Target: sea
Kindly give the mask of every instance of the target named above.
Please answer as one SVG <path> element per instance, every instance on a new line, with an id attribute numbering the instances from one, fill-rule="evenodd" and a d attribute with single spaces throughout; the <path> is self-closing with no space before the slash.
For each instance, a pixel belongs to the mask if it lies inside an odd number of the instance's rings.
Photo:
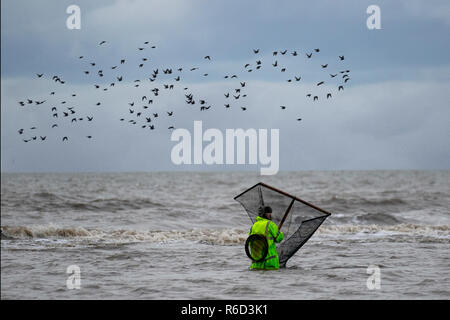
<path id="1" fill-rule="evenodd" d="M 280 173 L 274 176 L 262 176 L 253 172 L 52 173 L 1 173 L 1 299 L 276 299 L 280 300 L 321 299 L 383 299 L 450 299 L 450 171 L 299 171 Z M 232 198 L 258 182 L 263 182 L 289 193 L 332 213 L 305 245 L 289 260 L 286 267 L 275 271 L 249 270 L 250 262 L 245 253 L 244 246 L 251 223 L 246 211 Z"/>

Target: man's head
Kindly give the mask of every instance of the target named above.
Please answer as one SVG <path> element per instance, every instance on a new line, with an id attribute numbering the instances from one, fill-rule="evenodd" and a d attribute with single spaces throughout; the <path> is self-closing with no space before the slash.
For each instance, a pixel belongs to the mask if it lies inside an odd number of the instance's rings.
<path id="1" fill-rule="evenodd" d="M 272 219 L 271 215 L 272 211 L 272 208 L 268 206 L 264 206 L 259 208 L 259 216 L 266 219 L 270 220 Z"/>

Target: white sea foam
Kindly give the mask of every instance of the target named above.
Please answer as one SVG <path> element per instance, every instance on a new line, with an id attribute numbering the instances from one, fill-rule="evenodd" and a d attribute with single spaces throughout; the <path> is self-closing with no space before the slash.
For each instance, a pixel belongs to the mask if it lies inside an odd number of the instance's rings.
<path id="1" fill-rule="evenodd" d="M 35 226 L 2 226 L 2 239 L 76 239 L 98 241 L 125 242 L 157 242 L 184 241 L 191 241 L 217 245 L 224 245 L 243 244 L 247 238 L 248 230 L 236 228 L 224 229 L 206 229 L 174 230 L 165 231 L 157 230 L 138 230 L 126 229 L 106 230 L 95 228 L 71 227 L 60 227 L 53 225 L 39 225 Z M 398 235 L 414 237 L 423 236 L 439 239 L 450 239 L 450 226 L 446 225 L 434 226 L 407 224 L 400 224 L 391 226 L 369 225 L 333 225 L 323 226 L 319 228 L 316 234 L 320 236 L 348 236 L 357 235 L 360 237 L 378 235 Z"/>

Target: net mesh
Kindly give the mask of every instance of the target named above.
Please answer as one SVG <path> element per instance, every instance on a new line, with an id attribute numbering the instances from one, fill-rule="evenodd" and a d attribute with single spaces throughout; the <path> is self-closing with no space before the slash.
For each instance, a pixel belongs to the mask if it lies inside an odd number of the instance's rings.
<path id="1" fill-rule="evenodd" d="M 284 217 L 286 217 L 280 230 L 284 235 L 283 241 L 279 244 L 277 249 L 279 256 L 280 267 L 284 267 L 286 263 L 306 242 L 323 222 L 330 214 L 315 208 L 310 205 L 303 202 L 299 199 L 262 183 L 258 184 L 248 189 L 234 198 L 237 201 L 243 206 L 253 223 L 255 222 L 260 207 L 269 206 L 272 208 L 272 221 L 279 226 Z M 286 216 L 285 215 L 291 204 L 291 208 Z"/>
<path id="2" fill-rule="evenodd" d="M 268 250 L 268 246 L 266 238 L 263 236 L 258 234 L 254 234 L 247 239 L 246 247 L 247 253 L 248 256 L 254 261 L 258 262 L 262 261 L 266 257 Z"/>

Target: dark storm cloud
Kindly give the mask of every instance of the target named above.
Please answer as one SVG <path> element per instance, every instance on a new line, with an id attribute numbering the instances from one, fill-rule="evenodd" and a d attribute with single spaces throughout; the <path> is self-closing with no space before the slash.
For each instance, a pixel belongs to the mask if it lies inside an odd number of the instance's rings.
<path id="1" fill-rule="evenodd" d="M 186 110 L 183 99 L 166 98 L 160 108 L 175 108 L 177 117 L 173 121 L 174 126 L 192 129 L 193 120 L 203 120 L 205 128 L 280 128 L 280 161 L 282 170 L 317 169 L 417 169 L 449 168 L 450 152 L 446 142 L 450 133 L 445 120 L 450 118 L 448 107 L 449 96 L 450 44 L 443 40 L 450 30 L 449 7 L 446 1 L 438 1 L 430 5 L 425 1 L 381 2 L 382 30 L 369 31 L 366 27 L 366 9 L 371 1 L 320 1 L 313 4 L 295 1 L 138 1 L 2 1 L 2 99 L 2 171 L 87 171 L 191 170 L 199 167 L 175 167 L 170 160 L 170 131 L 159 131 L 151 134 L 121 125 L 118 121 L 129 101 L 138 99 L 130 81 L 144 76 L 137 68 L 126 69 L 125 88 L 119 89 L 102 99 L 103 110 L 91 109 L 94 98 L 91 79 L 87 82 L 77 57 L 82 55 L 105 66 L 116 64 L 119 58 L 132 56 L 139 45 L 148 40 L 159 48 L 149 55 L 153 65 L 190 66 L 203 62 L 203 55 L 213 55 L 214 68 L 210 79 L 199 81 L 192 77 L 185 80 L 205 94 L 217 110 L 208 113 L 194 114 Z M 271 50 L 284 48 L 301 52 L 320 46 L 323 61 L 331 61 L 343 53 L 351 68 L 352 84 L 330 104 L 324 101 L 308 106 L 304 97 L 306 90 L 318 76 L 313 69 L 302 69 L 306 80 L 301 90 L 288 89 L 282 77 L 265 72 L 259 77 L 249 74 L 248 114 L 231 113 L 223 108 L 222 96 L 227 87 L 220 75 L 240 68 L 251 57 L 253 48 L 260 48 L 263 59 L 271 59 Z M 40 71 L 47 75 L 60 74 L 69 80 L 70 86 L 63 89 L 67 95 L 74 91 L 78 93 L 77 105 L 84 114 L 95 114 L 96 126 L 83 128 L 66 125 L 64 133 L 73 137 L 70 144 L 61 144 L 60 138 L 51 140 L 53 132 L 48 129 L 42 133 L 49 136 L 46 144 L 24 144 L 17 133 L 17 129 L 35 124 L 48 128 L 51 123 L 47 113 L 37 112 L 25 113 L 18 109 L 17 100 L 48 95 L 49 82 L 36 82 L 35 75 Z M 72 4 L 80 5 L 82 15 L 82 30 L 68 30 L 65 26 L 66 8 Z M 99 40 L 108 40 L 107 50 L 99 50 Z M 89 143 L 81 138 L 88 134 L 96 136 Z M 239 165 L 213 169 L 243 169 Z M 281 103 L 288 106 L 284 114 L 278 109 Z M 302 116 L 302 124 L 291 120 Z M 163 126 L 172 125 L 168 119 L 164 119 Z"/>

